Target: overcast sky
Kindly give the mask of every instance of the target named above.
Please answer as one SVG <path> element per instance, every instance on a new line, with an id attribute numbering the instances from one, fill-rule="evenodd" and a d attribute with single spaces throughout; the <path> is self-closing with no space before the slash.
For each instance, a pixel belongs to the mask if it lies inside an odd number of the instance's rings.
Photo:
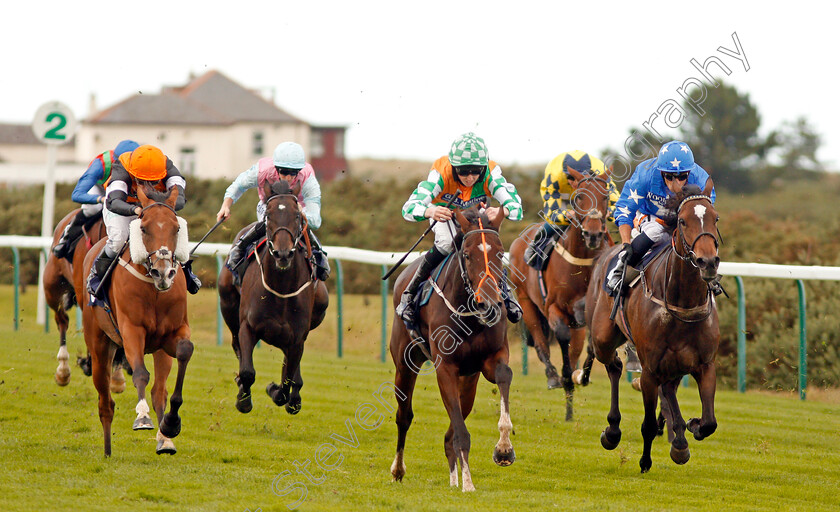
<path id="1" fill-rule="evenodd" d="M 349 157 L 393 157 L 432 160 L 445 153 L 454 137 L 470 129 L 486 139 L 492 157 L 502 162 L 544 163 L 560 152 L 576 149 L 597 152 L 606 147 L 621 148 L 630 128 L 646 122 L 668 99 L 681 100 L 676 90 L 693 77 L 715 92 L 690 61 L 717 56 L 732 73 L 728 76 L 714 64 L 709 72 L 748 94 L 762 115 L 762 133 L 805 115 L 824 138 L 819 158 L 840 170 L 840 122 L 836 54 L 840 41 L 834 11 L 817 2 L 747 2 L 721 1 L 685 2 L 488 2 L 244 1 L 225 3 L 157 0 L 144 2 L 18 2 L 6 7 L 0 31 L 3 59 L 0 122 L 30 122 L 40 104 L 54 99 L 69 105 L 79 119 L 86 116 L 91 92 L 103 108 L 136 93 L 159 94 L 162 85 L 183 85 L 189 77 L 215 68 L 246 87 L 273 89 L 279 106 L 311 123 L 348 125 L 346 148 Z M 736 33 L 744 60 L 724 54 L 719 46 L 737 53 Z M 696 85 L 688 93 L 702 94 Z M 664 127 L 661 117 L 653 126 Z"/>

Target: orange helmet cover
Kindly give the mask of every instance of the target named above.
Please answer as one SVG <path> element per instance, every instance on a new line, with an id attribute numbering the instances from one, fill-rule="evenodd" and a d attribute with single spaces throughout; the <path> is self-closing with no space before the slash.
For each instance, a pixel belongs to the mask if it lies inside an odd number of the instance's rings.
<path id="1" fill-rule="evenodd" d="M 167 175 L 166 162 L 166 157 L 161 150 L 154 146 L 150 145 L 142 145 L 133 151 L 121 154 L 119 160 L 130 174 L 137 179 L 148 181 L 155 181 L 163 179 Z"/>

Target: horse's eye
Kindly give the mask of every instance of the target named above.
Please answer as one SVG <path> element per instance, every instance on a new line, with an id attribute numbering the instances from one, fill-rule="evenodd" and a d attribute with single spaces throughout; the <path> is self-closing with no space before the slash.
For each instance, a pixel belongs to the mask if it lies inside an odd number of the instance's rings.
<path id="1" fill-rule="evenodd" d="M 146 234 L 146 230 L 145 227 L 141 226 L 140 229 L 140 230 L 142 234 Z"/>
<path id="2" fill-rule="evenodd" d="M 681 226 L 685 226 L 686 224 L 685 220 L 683 219 L 679 219 L 679 223 Z"/>
<path id="3" fill-rule="evenodd" d="M 715 222 L 718 222 L 719 220 L 719 216 L 716 216 Z"/>

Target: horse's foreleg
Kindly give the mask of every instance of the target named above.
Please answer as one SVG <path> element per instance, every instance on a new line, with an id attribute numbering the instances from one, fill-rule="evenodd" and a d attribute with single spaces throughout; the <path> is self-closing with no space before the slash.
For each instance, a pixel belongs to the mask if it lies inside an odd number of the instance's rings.
<path id="1" fill-rule="evenodd" d="M 57 355 L 58 365 L 55 374 L 55 381 L 60 386 L 65 386 L 70 382 L 71 370 L 68 363 L 69 359 L 69 353 L 66 347 L 66 334 L 69 323 L 69 318 L 62 304 L 55 311 L 55 321 L 58 327 L 60 338 L 60 347 Z"/>
<path id="2" fill-rule="evenodd" d="M 459 377 L 459 396 L 461 411 L 465 420 L 468 416 L 473 408 L 477 385 L 480 375 L 477 373 L 473 375 L 465 377 L 463 376 Z M 458 483 L 457 463 L 458 455 L 453 442 L 454 434 L 454 426 L 450 423 L 449 427 L 444 437 L 444 447 L 449 468 L 450 480 L 450 485 L 457 487 Z"/>
<path id="3" fill-rule="evenodd" d="M 507 362 L 506 357 L 488 360 L 484 368 L 484 375 L 487 380 L 494 383 L 498 386 L 500 394 L 500 415 L 498 426 L 500 433 L 500 438 L 494 449 L 493 460 L 499 466 L 510 466 L 515 460 L 515 453 L 510 438 L 513 428 L 510 416 L 509 392 L 513 374 Z"/>
<path id="4" fill-rule="evenodd" d="M 276 396 L 281 396 L 286 407 L 286 411 L 290 414 L 297 414 L 301 408 L 301 398 L 299 392 L 303 384 L 300 372 L 300 363 L 303 351 L 303 339 L 299 339 L 284 351 L 285 355 L 282 374 L 282 383 L 278 390 L 274 395 L 270 391 L 269 394 L 273 398 Z M 269 387 L 277 388 L 276 384 L 272 382 Z"/>
<path id="5" fill-rule="evenodd" d="M 236 409 L 243 413 L 249 413 L 252 409 L 251 387 L 255 380 L 255 371 L 253 363 L 253 351 L 256 344 L 256 336 L 252 328 L 245 322 L 241 322 L 239 332 L 239 344 L 240 348 L 239 359 L 239 373 L 236 378 L 239 389 L 237 396 Z"/>
<path id="6" fill-rule="evenodd" d="M 692 374 L 697 382 L 702 406 L 702 415 L 701 419 L 693 418 L 688 421 L 688 429 L 693 433 L 696 440 L 702 440 L 714 433 L 717 427 L 714 411 L 714 399 L 716 387 L 716 367 L 713 361 L 702 366 Z"/>
<path id="7" fill-rule="evenodd" d="M 534 347 L 539 359 L 545 366 L 545 371 L 548 389 L 553 389 L 561 387 L 562 383 L 556 369 L 550 360 L 550 351 L 546 334 L 543 329 L 544 318 L 535 304 L 528 299 L 520 297 L 523 314 L 522 319 L 525 327 L 530 334 L 534 342 Z"/>
<path id="8" fill-rule="evenodd" d="M 95 342 L 95 349 L 91 351 L 92 365 L 92 379 L 99 396 L 99 416 L 103 431 L 105 456 L 111 456 L 111 427 L 114 415 L 115 402 L 111 396 L 109 383 L 110 377 L 110 368 L 116 347 L 101 332 L 87 335 L 98 338 Z"/>
<path id="9" fill-rule="evenodd" d="M 166 381 L 171 370 L 173 359 L 162 348 L 153 353 L 155 375 L 154 376 L 154 382 L 151 390 L 152 398 L 152 405 L 158 420 L 157 444 L 156 453 L 161 454 L 165 453 L 170 454 L 174 454 L 176 450 L 174 445 L 169 437 L 164 436 L 160 430 L 160 425 L 163 421 L 167 398 Z"/>
<path id="10" fill-rule="evenodd" d="M 187 366 L 193 354 L 194 346 L 192 342 L 186 338 L 182 338 L 178 340 L 175 349 L 175 353 L 178 364 L 178 369 L 175 387 L 172 395 L 170 399 L 170 410 L 164 415 L 160 425 L 160 433 L 167 437 L 174 438 L 179 434 L 181 429 L 181 420 L 178 413 L 183 401 L 182 394 L 183 384 Z"/>
<path id="11" fill-rule="evenodd" d="M 470 448 L 470 435 L 466 427 L 460 404 L 460 386 L 457 366 L 447 364 L 437 368 L 437 377 L 440 393 L 450 419 L 450 427 L 453 431 L 452 438 L 452 446 L 461 463 L 462 483 L 462 491 L 466 492 L 475 490 L 471 477 L 468 459 Z"/>
<path id="12" fill-rule="evenodd" d="M 678 387 L 682 377 L 678 377 L 661 385 L 660 389 L 662 398 L 662 410 L 666 417 L 669 433 L 669 439 L 673 431 L 673 438 L 671 441 L 671 450 L 670 455 L 673 461 L 678 464 L 684 464 L 689 460 L 690 454 L 685 436 L 686 425 L 680 410 L 676 395 Z M 658 418 L 657 420 L 657 434 L 658 432 Z"/>
<path id="13" fill-rule="evenodd" d="M 395 392 L 397 405 L 396 422 L 398 430 L 398 437 L 395 458 L 390 469 L 394 481 L 401 481 L 407 471 L 404 461 L 404 450 L 407 433 L 414 417 L 412 403 L 414 390 L 418 374 L 406 363 L 406 358 L 411 358 L 410 354 L 403 355 L 397 352 L 392 348 L 392 357 L 395 363 Z M 402 335 L 407 339 L 408 335 L 404 327 L 395 323 L 392 332 L 392 347 L 400 345 L 407 347 L 407 343 L 400 344 L 397 337 Z M 423 361 L 412 360 L 418 369 Z"/>
<path id="14" fill-rule="evenodd" d="M 146 333 L 143 328 L 130 324 L 126 321 L 122 330 L 123 346 L 126 358 L 132 368 L 132 380 L 137 392 L 138 400 L 135 410 L 137 415 L 132 426 L 133 430 L 149 430 L 154 429 L 154 425 L 149 415 L 150 409 L 146 397 L 146 388 L 150 379 L 150 374 L 144 364 L 145 340 Z"/>
<path id="15" fill-rule="evenodd" d="M 601 438 L 601 444 L 606 449 L 611 450 L 617 447 L 621 438 L 621 433 L 620 426 L 621 416 L 619 408 L 619 383 L 622 372 L 623 365 L 617 354 L 613 351 L 614 356 L 612 361 L 605 365 L 610 380 L 611 390 L 611 405 L 607 418 L 609 425 L 602 433 Z"/>
<path id="16" fill-rule="evenodd" d="M 644 444 L 643 449 L 643 453 L 639 463 L 642 473 L 646 473 L 652 465 L 651 454 L 652 443 L 658 431 L 657 411 L 658 395 L 658 386 L 650 373 L 643 370 L 640 381 L 645 413 L 641 429 Z"/>
<path id="17" fill-rule="evenodd" d="M 549 323 L 561 349 L 563 364 L 561 372 L 562 374 L 562 382 L 566 396 L 566 412 L 565 421 L 572 421 L 573 417 L 573 405 L 574 383 L 572 379 L 572 367 L 577 361 L 570 356 L 571 331 L 566 324 L 566 318 L 561 314 L 556 306 L 551 306 L 549 316 Z M 576 355 L 579 357 L 579 349 Z"/>

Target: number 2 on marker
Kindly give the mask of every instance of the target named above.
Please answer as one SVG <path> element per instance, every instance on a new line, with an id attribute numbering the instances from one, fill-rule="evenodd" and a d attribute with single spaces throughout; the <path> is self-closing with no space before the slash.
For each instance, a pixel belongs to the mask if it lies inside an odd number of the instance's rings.
<path id="1" fill-rule="evenodd" d="M 44 138 L 49 139 L 53 139 L 62 140 L 66 139 L 66 135 L 59 133 L 62 128 L 64 128 L 67 123 L 66 117 L 62 114 L 57 112 L 54 112 L 49 114 L 46 118 L 46 122 L 49 123 L 54 120 L 57 120 L 57 124 L 44 135 Z"/>

